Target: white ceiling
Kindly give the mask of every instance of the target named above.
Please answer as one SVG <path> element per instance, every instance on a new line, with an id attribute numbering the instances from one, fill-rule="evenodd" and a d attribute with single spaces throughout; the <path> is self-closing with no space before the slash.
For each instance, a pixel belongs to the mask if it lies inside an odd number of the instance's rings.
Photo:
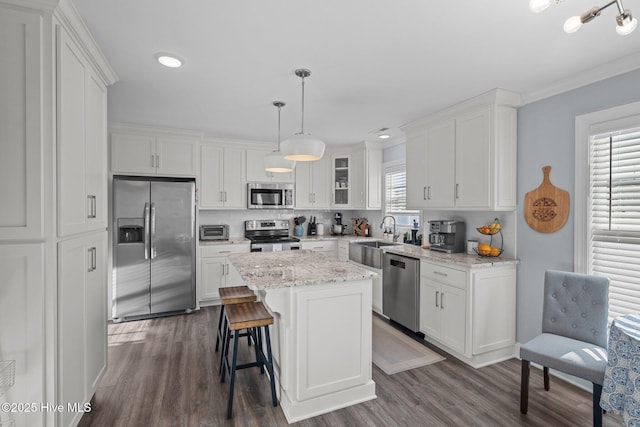
<path id="1" fill-rule="evenodd" d="M 275 142 L 277 138 L 277 109 L 271 105 L 276 99 L 288 103 L 282 110 L 282 140 L 300 130 L 301 110 L 301 80 L 293 74 L 296 68 L 309 68 L 312 72 L 305 85 L 305 130 L 331 145 L 369 140 L 378 128 L 394 128 L 497 87 L 521 93 L 525 102 L 640 67 L 640 28 L 625 38 L 615 34 L 616 5 L 603 10 L 602 15 L 572 35 L 562 32 L 564 20 L 593 6 L 606 4 L 605 0 L 569 0 L 552 6 L 540 15 L 528 10 L 528 0 L 314 0 L 74 0 L 77 8 L 120 80 L 109 88 L 109 120 L 203 131 L 208 136 Z M 186 60 L 181 69 L 162 68 L 153 58 L 156 52 L 172 52 Z M 640 18 L 640 1 L 624 0 L 624 5 Z"/>

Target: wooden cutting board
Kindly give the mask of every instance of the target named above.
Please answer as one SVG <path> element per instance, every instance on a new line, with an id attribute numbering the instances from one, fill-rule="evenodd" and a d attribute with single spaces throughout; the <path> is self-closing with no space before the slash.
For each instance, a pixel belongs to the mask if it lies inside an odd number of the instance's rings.
<path id="1" fill-rule="evenodd" d="M 566 222 L 568 216 L 570 204 L 570 197 L 567 191 L 557 188 L 550 182 L 549 175 L 551 170 L 551 166 L 545 166 L 542 168 L 543 176 L 543 182 L 535 189 L 525 194 L 524 209 L 525 220 L 532 229 L 542 233 L 549 233 L 554 232 L 563 227 Z"/>

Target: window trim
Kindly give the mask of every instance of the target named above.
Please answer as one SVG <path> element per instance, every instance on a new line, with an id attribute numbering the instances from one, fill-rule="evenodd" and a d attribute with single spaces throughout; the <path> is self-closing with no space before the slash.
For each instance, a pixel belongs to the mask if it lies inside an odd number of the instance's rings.
<path id="1" fill-rule="evenodd" d="M 574 204 L 575 208 L 574 223 L 574 272 L 588 274 L 591 270 L 588 239 L 589 237 L 590 211 L 588 207 L 590 191 L 589 186 L 589 166 L 590 135 L 602 133 L 623 128 L 636 127 L 640 121 L 640 101 L 579 116 L 575 120 L 575 175 Z"/>

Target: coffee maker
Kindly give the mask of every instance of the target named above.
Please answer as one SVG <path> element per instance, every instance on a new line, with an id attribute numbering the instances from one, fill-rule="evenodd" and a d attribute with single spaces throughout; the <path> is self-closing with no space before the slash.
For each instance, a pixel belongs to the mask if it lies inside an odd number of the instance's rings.
<path id="1" fill-rule="evenodd" d="M 466 227 L 464 222 L 449 220 L 438 220 L 436 221 L 429 221 L 429 242 L 431 250 L 449 253 L 460 253 L 465 251 L 465 235 Z"/>

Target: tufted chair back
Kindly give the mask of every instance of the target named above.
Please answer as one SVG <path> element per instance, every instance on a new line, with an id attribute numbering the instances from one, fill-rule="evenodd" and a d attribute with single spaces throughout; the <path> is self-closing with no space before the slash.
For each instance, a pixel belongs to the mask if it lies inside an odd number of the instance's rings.
<path id="1" fill-rule="evenodd" d="M 548 270 L 545 274 L 542 332 L 559 335 L 594 344 L 607 349 L 608 295 L 609 282 L 607 278 L 568 272 Z"/>

